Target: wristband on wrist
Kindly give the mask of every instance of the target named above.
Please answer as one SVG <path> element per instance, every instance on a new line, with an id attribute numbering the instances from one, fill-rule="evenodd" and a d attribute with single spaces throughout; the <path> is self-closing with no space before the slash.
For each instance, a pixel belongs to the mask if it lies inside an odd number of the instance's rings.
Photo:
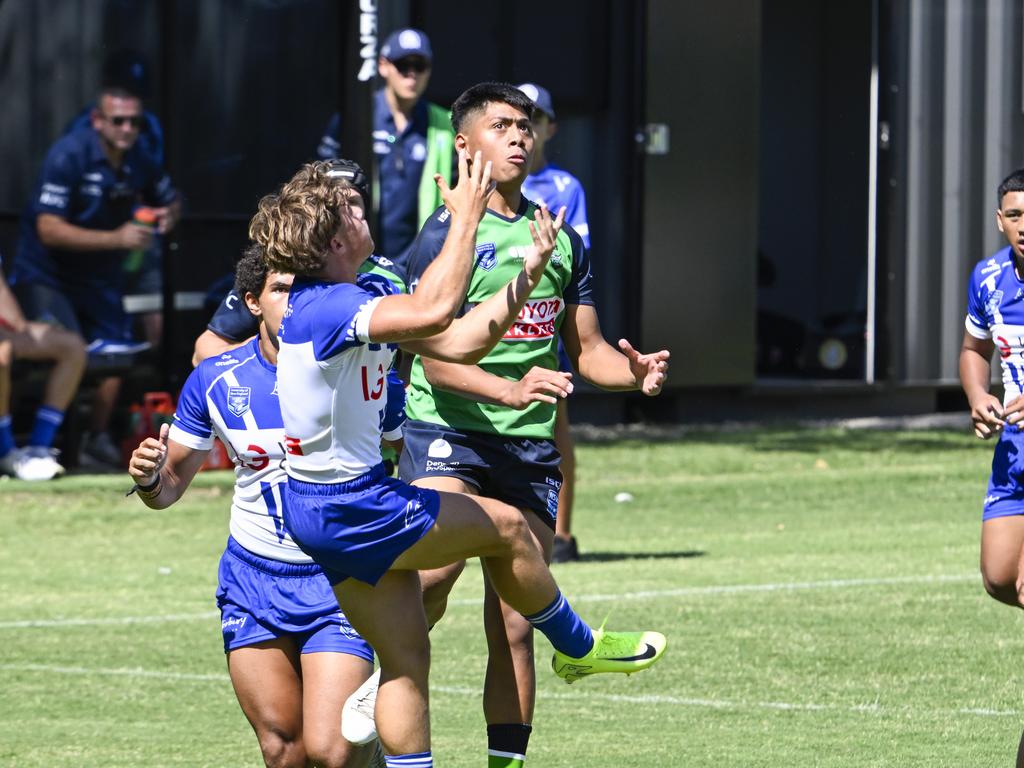
<path id="1" fill-rule="evenodd" d="M 153 482 L 144 486 L 135 483 L 126 495 L 129 496 L 137 492 L 142 498 L 153 498 L 158 495 L 161 489 L 159 488 L 161 479 L 159 472 Z"/>

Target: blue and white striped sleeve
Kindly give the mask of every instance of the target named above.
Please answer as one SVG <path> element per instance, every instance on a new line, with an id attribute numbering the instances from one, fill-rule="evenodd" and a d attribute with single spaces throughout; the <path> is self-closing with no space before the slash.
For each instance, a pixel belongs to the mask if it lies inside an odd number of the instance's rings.
<path id="1" fill-rule="evenodd" d="M 203 372 L 207 367 L 205 362 L 192 371 L 185 383 L 179 398 L 168 438 L 193 450 L 209 450 L 213 445 L 213 430 L 206 393 L 206 377 Z"/>

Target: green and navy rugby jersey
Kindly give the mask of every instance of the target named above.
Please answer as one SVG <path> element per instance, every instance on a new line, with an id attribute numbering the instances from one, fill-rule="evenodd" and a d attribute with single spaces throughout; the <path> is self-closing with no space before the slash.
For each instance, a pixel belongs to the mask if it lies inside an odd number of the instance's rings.
<path id="1" fill-rule="evenodd" d="M 557 341 L 567 305 L 593 305 L 590 262 L 580 237 L 570 226 L 563 226 L 556 239 L 556 245 L 543 277 L 516 320 L 496 346 L 479 364 L 487 372 L 514 381 L 521 379 L 534 365 L 554 370 L 558 368 Z M 433 388 L 425 378 L 421 360 L 417 357 L 413 364 L 406 409 L 409 418 L 464 430 L 514 437 L 552 438 L 556 407 L 552 404 L 535 403 L 520 411 L 501 406 L 474 402 L 455 394 Z M 529 228 L 537 206 L 523 198 L 516 216 L 510 219 L 488 209 L 481 222 L 476 237 L 476 260 L 469 286 L 464 313 L 500 290 L 522 270 L 524 255 L 533 243 Z M 427 267 L 441 251 L 450 226 L 450 213 L 442 206 L 427 220 L 410 252 L 408 279 L 412 291 Z"/>

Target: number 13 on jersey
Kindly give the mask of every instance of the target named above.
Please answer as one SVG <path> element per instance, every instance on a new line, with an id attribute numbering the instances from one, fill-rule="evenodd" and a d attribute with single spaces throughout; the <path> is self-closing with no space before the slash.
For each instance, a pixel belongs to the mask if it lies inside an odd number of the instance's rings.
<path id="1" fill-rule="evenodd" d="M 362 392 L 364 397 L 364 401 L 374 401 L 380 399 L 384 391 L 385 383 L 385 370 L 382 364 L 378 364 L 376 372 L 371 375 L 366 365 L 361 367 L 361 374 Z M 375 378 L 376 380 L 372 388 L 369 383 L 371 378 Z"/>

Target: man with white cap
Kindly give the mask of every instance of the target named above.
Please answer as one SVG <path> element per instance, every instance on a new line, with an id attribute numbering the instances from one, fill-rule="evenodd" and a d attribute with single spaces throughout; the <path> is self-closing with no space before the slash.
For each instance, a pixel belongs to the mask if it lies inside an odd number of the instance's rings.
<path id="1" fill-rule="evenodd" d="M 401 273 L 405 271 L 407 251 L 427 217 L 443 204 L 433 174 L 440 174 L 448 183 L 452 183 L 454 133 L 451 127 L 449 111 L 422 98 L 430 79 L 433 58 L 430 40 L 421 30 L 404 28 L 391 32 L 380 49 L 378 72 L 385 85 L 374 96 L 373 117 L 373 148 L 379 167 L 379 184 L 375 192 L 379 205 L 379 218 L 376 229 L 378 252 L 397 264 Z M 342 150 L 339 139 L 342 115 L 334 113 L 317 149 L 318 158 L 327 160 L 340 157 Z"/>
<path id="2" fill-rule="evenodd" d="M 565 220 L 580 236 L 589 252 L 590 242 L 584 190 L 581 183 L 576 177 L 548 160 L 545 149 L 547 143 L 557 132 L 556 116 L 550 93 L 543 87 L 533 83 L 525 83 L 517 87 L 535 103 L 533 118 L 534 134 L 534 153 L 529 173 L 522 186 L 523 195 L 538 205 L 545 205 L 550 210 L 566 209 Z M 558 401 L 554 434 L 556 446 L 561 456 L 560 470 L 564 481 L 560 490 L 551 562 L 557 563 L 578 560 L 579 554 L 576 540 L 571 531 L 575 483 L 575 457 L 574 444 L 569 427 L 568 401 L 564 399 Z M 570 370 L 568 359 L 560 340 L 559 347 L 559 361 L 562 370 Z"/>

